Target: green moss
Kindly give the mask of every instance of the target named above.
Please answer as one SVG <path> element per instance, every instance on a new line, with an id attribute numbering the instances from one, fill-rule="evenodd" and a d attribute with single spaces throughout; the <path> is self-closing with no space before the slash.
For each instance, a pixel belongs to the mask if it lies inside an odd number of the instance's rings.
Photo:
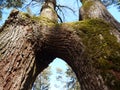
<path id="1" fill-rule="evenodd" d="M 89 11 L 91 8 L 89 7 L 93 6 L 94 2 L 95 1 L 86 1 L 84 2 L 82 7 L 83 7 L 85 13 L 84 14 L 84 19 L 88 19 L 89 17 Z"/>
<path id="2" fill-rule="evenodd" d="M 31 17 L 28 13 L 20 12 L 19 14 L 21 18 L 26 19 Z"/>
<path id="3" fill-rule="evenodd" d="M 100 57 L 96 63 L 97 68 L 101 69 L 106 70 L 110 69 L 112 66 L 109 62 L 109 61 L 101 57 Z"/>
<path id="4" fill-rule="evenodd" d="M 90 54 L 91 52 L 91 56 L 93 56 L 97 54 L 97 55 L 99 54 L 104 56 L 102 57 L 106 57 L 106 58 L 112 54 L 114 52 L 120 53 L 120 46 L 118 42 L 117 43 L 117 39 L 114 35 L 110 34 L 110 31 L 108 30 L 112 30 L 111 29 L 110 25 L 106 23 L 102 20 L 98 19 L 92 19 L 88 20 L 83 20 L 85 21 L 75 23 L 75 27 L 73 27 L 79 30 L 76 30 L 78 35 L 81 37 L 83 37 L 82 39 L 84 43 L 87 47 L 86 47 L 88 50 Z M 91 51 L 90 49 L 91 47 Z"/>
<path id="5" fill-rule="evenodd" d="M 40 22 L 42 20 L 43 21 L 50 22 L 50 20 L 44 17 L 38 16 L 32 16 L 31 19 L 35 21 Z"/>
<path id="6" fill-rule="evenodd" d="M 47 22 L 47 19 L 43 17 L 37 16 L 32 16 L 31 19 L 33 22 L 37 22 L 40 23 L 42 21 L 40 20 L 45 21 Z"/>
<path id="7" fill-rule="evenodd" d="M 112 72 L 111 75 L 113 76 L 108 78 L 108 75 L 106 74 L 110 73 L 107 71 L 120 72 L 120 45 L 117 41 L 117 38 L 113 35 L 110 32 L 111 29 L 112 31 L 112 27 L 107 23 L 100 19 L 88 19 L 90 20 L 86 20 L 79 22 L 73 23 L 73 28 L 76 29 L 76 32 L 81 39 L 82 39 L 83 43 L 86 47 L 86 52 L 87 52 L 90 59 L 90 60 L 94 60 L 92 62 L 93 66 L 101 72 L 104 79 L 108 86 L 113 88 L 112 90 L 120 90 L 120 86 L 117 85 L 120 85 L 120 81 Z M 111 85 L 111 84 L 114 80 L 115 84 Z M 111 81 L 109 81 L 109 78 L 111 78 Z M 113 77 L 115 78 L 112 78 Z M 116 88 L 117 86 L 117 89 Z"/>
<path id="8" fill-rule="evenodd" d="M 39 16 L 31 16 L 27 13 L 24 13 L 20 12 L 19 17 L 19 19 L 20 17 L 22 21 L 30 22 L 31 23 L 37 23 L 41 25 L 44 24 L 45 26 L 45 24 L 49 26 L 53 26 L 57 24 L 57 22 L 55 22 L 45 17 Z M 27 20 L 28 21 L 26 21 L 26 20 Z"/>
<path id="9" fill-rule="evenodd" d="M 51 20 L 45 17 L 39 16 L 32 16 L 31 18 L 32 22 L 37 22 L 41 24 L 47 24 L 49 26 L 53 26 L 58 25 L 58 23 Z"/>
<path id="10" fill-rule="evenodd" d="M 105 82 L 105 84 L 107 84 L 111 90 L 120 90 L 120 80 L 115 77 L 117 76 L 112 75 L 114 74 L 109 71 L 102 71 L 101 74 L 102 75 Z"/>
<path id="11" fill-rule="evenodd" d="M 83 3 L 83 6 L 84 10 L 89 10 L 90 8 L 94 3 L 93 1 L 85 1 L 87 2 Z"/>

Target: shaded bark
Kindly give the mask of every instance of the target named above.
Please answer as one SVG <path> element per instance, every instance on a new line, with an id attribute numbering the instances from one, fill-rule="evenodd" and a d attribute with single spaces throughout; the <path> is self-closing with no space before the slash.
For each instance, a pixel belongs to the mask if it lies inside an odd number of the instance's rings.
<path id="1" fill-rule="evenodd" d="M 103 80 L 100 74 L 101 73 L 98 73 L 96 67 L 95 69 L 92 63 L 94 59 L 89 56 L 89 55 L 86 43 L 84 43 L 84 38 L 86 38 L 88 32 L 85 31 L 88 30 L 87 26 L 88 25 L 84 26 L 83 22 L 87 23 L 85 21 L 73 23 L 68 23 L 58 24 L 57 22 L 57 18 L 56 12 L 54 12 L 55 3 L 51 2 L 53 0 L 50 0 L 50 2 L 45 3 L 41 11 L 41 16 L 37 17 L 29 16 L 28 14 L 22 13 L 16 10 L 12 11 L 8 19 L 0 31 L 0 73 L 1 71 L 0 78 L 0 90 L 27 90 L 31 88 L 34 81 L 37 75 L 44 69 L 48 66 L 48 65 L 54 58 L 59 57 L 65 60 L 72 68 L 74 72 L 75 72 L 81 87 L 81 90 L 106 90 L 108 89 Z M 105 25 L 103 26 L 102 26 L 101 30 L 108 26 L 108 24 L 107 24 L 102 21 L 96 20 L 98 21 L 100 25 Z M 88 26 L 91 26 L 93 31 L 97 28 L 93 24 L 92 26 L 90 20 L 88 20 L 89 25 Z M 114 29 L 114 27 L 110 27 L 109 30 Z M 96 22 L 95 18 L 93 21 Z M 56 16 L 53 17 L 53 15 L 56 15 Z M 49 13 L 50 15 L 47 14 Z M 109 35 L 112 37 L 110 34 Z"/>

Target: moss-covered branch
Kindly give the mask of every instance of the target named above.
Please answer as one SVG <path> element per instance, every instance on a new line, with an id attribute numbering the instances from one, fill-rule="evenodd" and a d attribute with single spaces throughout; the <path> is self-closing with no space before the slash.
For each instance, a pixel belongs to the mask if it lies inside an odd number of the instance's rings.
<path id="1" fill-rule="evenodd" d="M 111 26 L 112 26 L 118 30 L 120 31 L 120 25 L 114 18 L 107 10 L 105 6 L 104 6 L 100 0 L 82 0 L 82 7 L 80 9 L 80 19 L 83 19 L 81 20 L 85 19 L 89 19 L 96 18 L 101 19 L 111 24 Z"/>

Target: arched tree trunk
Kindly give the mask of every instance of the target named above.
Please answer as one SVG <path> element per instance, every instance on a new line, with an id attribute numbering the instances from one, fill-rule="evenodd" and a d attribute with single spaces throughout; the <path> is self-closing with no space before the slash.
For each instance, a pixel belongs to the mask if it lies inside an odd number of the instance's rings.
<path id="1" fill-rule="evenodd" d="M 55 4 L 55 0 L 46 0 L 46 2 L 43 6 L 42 10 L 41 11 L 41 16 L 37 17 L 27 15 L 29 14 L 18 12 L 20 11 L 14 10 L 12 11 L 8 19 L 0 31 L 0 82 L 0 90 L 26 90 L 31 89 L 33 83 L 37 75 L 44 69 L 48 66 L 48 65 L 54 58 L 59 57 L 65 60 L 71 66 L 73 70 L 76 74 L 80 84 L 81 88 L 81 90 L 109 90 L 108 86 L 104 81 L 102 76 L 101 75 L 102 69 L 97 68 L 97 66 L 101 65 L 101 63 L 97 62 L 102 59 L 108 60 L 113 53 L 114 51 L 115 55 L 115 56 L 119 58 L 120 54 L 120 45 L 117 41 L 117 38 L 109 31 L 114 30 L 116 30 L 116 28 L 107 23 L 100 19 L 93 19 L 92 17 L 89 19 L 77 22 L 71 23 L 57 23 L 57 16 L 55 10 L 54 12 Z M 111 45 L 112 43 L 113 47 Z"/>

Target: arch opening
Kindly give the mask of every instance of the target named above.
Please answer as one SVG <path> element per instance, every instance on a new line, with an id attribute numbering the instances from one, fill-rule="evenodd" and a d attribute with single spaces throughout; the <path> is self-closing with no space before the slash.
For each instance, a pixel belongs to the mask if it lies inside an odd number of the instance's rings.
<path id="1" fill-rule="evenodd" d="M 50 35 L 49 37 L 47 33 L 47 39 L 43 44 L 41 48 L 39 49 L 41 50 L 36 51 L 36 55 L 35 53 L 36 59 L 36 66 L 37 68 L 36 73 L 37 73 L 35 77 L 40 73 L 46 68 L 47 68 L 50 63 L 57 57 L 62 58 L 72 69 L 76 75 L 77 79 L 78 77 L 78 82 L 80 83 L 81 87 L 82 90 L 87 90 L 87 88 L 91 85 L 84 85 L 84 83 L 87 83 L 89 79 L 90 80 L 92 76 L 88 74 L 91 72 L 91 65 L 90 67 L 89 62 L 87 58 L 86 57 L 86 53 L 84 51 L 84 46 L 81 42 L 81 40 L 76 34 L 71 32 L 72 31 L 65 31 L 63 27 L 63 29 L 59 29 L 62 31 L 52 30 Z M 35 78 L 34 79 L 35 81 Z M 33 85 L 33 82 L 32 83 Z"/>
<path id="2" fill-rule="evenodd" d="M 80 85 L 78 81 L 77 77 L 75 73 L 72 69 L 67 63 L 68 62 L 64 62 L 66 61 L 60 58 L 56 57 L 48 66 L 47 68 L 46 68 L 40 73 L 38 75 L 36 78 L 36 79 L 32 87 L 32 90 L 80 90 Z"/>
<path id="3" fill-rule="evenodd" d="M 81 40 L 76 34 L 71 32 L 72 31 L 65 31 L 63 27 L 63 29 L 59 28 L 61 30 L 52 30 L 50 36 L 47 33 L 47 39 L 42 45 L 38 51 L 36 50 L 35 56 L 36 58 L 35 62 L 36 64 L 36 70 L 35 72 L 37 73 L 35 77 L 40 73 L 46 68 L 47 68 L 50 63 L 57 57 L 59 57 L 63 59 L 72 69 L 76 75 L 77 79 L 78 77 L 78 83 L 79 81 L 80 85 L 81 90 L 103 90 L 104 86 L 103 81 L 102 83 L 102 78 L 98 76 L 98 75 L 95 71 L 94 67 L 92 67 L 91 62 L 89 58 L 88 56 L 87 58 L 87 51 L 86 51 L 84 46 L 81 41 Z M 32 83 L 33 85 L 33 82 Z"/>

